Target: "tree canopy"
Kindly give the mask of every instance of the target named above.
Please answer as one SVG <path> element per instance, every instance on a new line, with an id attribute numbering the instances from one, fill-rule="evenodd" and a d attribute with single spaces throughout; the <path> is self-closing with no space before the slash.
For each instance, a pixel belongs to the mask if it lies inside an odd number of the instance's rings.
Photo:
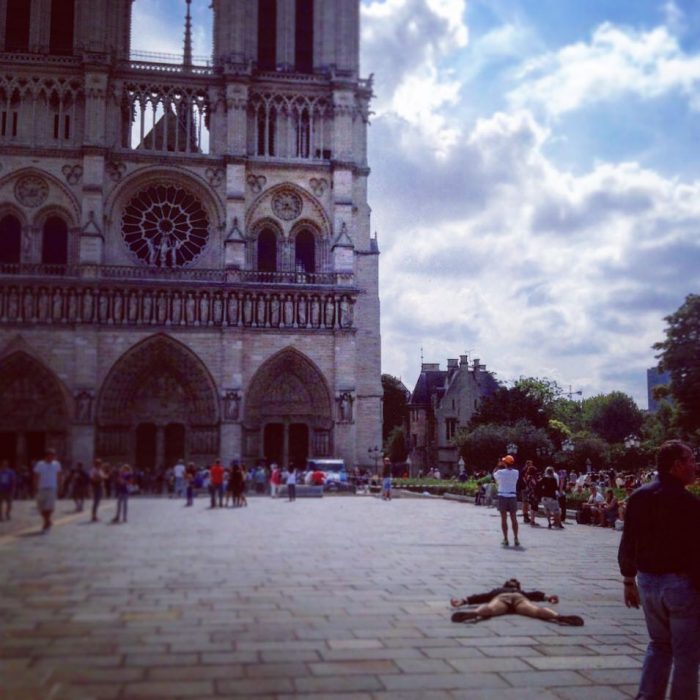
<path id="1" fill-rule="evenodd" d="M 406 389 L 399 379 L 388 374 L 382 374 L 381 378 L 383 390 L 383 440 L 385 443 L 393 429 L 397 427 L 403 427 L 407 420 L 408 415 Z"/>
<path id="2" fill-rule="evenodd" d="M 658 357 L 660 370 L 669 372 L 671 380 L 670 391 L 678 406 L 678 424 L 687 435 L 700 429 L 700 295 L 690 294 L 676 312 L 666 317 L 665 340 L 654 345 L 654 349 L 659 351 Z"/>

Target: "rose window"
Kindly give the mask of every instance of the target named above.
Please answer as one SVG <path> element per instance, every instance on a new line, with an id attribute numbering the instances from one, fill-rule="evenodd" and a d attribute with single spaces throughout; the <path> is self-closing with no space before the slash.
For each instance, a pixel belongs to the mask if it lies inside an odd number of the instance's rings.
<path id="1" fill-rule="evenodd" d="M 126 206 L 122 218 L 122 234 L 125 242 L 131 252 L 142 262 L 150 266 L 174 268 L 183 266 L 194 261 L 201 253 L 207 243 L 209 232 L 209 222 L 208 217 L 201 203 L 193 194 L 178 186 L 153 185 L 142 190 L 132 198 Z"/>

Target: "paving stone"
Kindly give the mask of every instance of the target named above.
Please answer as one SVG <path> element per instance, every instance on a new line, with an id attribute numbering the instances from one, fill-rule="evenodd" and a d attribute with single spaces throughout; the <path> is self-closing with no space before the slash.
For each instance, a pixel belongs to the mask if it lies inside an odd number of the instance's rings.
<path id="1" fill-rule="evenodd" d="M 560 534 L 569 555 L 564 562 L 546 530 L 528 532 L 524 552 L 506 551 L 499 547 L 500 533 L 494 511 L 435 499 L 399 499 L 387 509 L 377 498 L 318 499 L 291 509 L 269 499 L 252 498 L 246 511 L 208 511 L 202 498 L 186 513 L 175 500 L 134 498 L 128 530 L 85 525 L 86 514 L 60 521 L 47 538 L 0 536 L 0 556 L 11 565 L 0 567 L 0 680 L 16 700 L 137 700 L 141 698 L 298 697 L 387 700 L 397 699 L 537 700 L 634 697 L 647 638 L 642 612 L 624 608 L 616 567 L 617 534 L 574 526 Z M 587 623 L 584 628 L 562 628 L 510 615 L 471 626 L 450 623 L 449 597 L 488 590 L 515 571 L 526 587 L 543 588 L 561 595 L 560 611 L 581 614 Z M 32 504 L 20 505 L 34 529 L 37 521 Z M 325 535 L 306 548 L 309 533 L 321 527 Z M 270 538 L 269 532 L 285 532 L 285 538 Z M 372 522 L 372 538 L 366 538 L 367 523 Z M 173 532 L 178 531 L 178 547 L 173 549 Z"/>
<path id="2" fill-rule="evenodd" d="M 590 687 L 580 687 L 554 688 L 551 690 L 562 700 L 590 700 L 593 698 L 596 700 L 624 700 L 629 696 L 617 688 L 608 686 L 594 686 Z"/>
<path id="3" fill-rule="evenodd" d="M 604 669 L 639 668 L 639 663 L 630 657 L 623 655 L 614 655 L 596 656 L 588 655 L 586 656 L 570 656 L 529 658 L 528 660 L 531 665 L 538 669 L 546 670 L 567 669 Z"/>
<path id="4" fill-rule="evenodd" d="M 392 676 L 380 676 L 381 681 L 388 690 L 408 690 L 412 691 L 441 689 L 446 690 L 458 690 L 466 688 L 494 689 L 508 687 L 505 681 L 495 673 L 471 673 L 467 674 L 457 673 L 450 674 L 403 674 Z"/>
<path id="5" fill-rule="evenodd" d="M 582 685 L 591 686 L 591 681 L 577 672 L 565 670 L 547 671 L 537 670 L 539 671 L 521 672 L 509 672 L 501 674 L 504 679 L 514 687 L 551 687 L 571 685 Z"/>

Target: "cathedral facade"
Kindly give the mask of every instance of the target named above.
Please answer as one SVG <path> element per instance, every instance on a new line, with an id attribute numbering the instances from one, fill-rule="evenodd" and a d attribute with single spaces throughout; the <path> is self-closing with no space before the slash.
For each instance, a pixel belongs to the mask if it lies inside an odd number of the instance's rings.
<path id="1" fill-rule="evenodd" d="M 301 465 L 307 457 L 341 457 L 351 466 L 368 463 L 367 447 L 378 443 L 382 434 L 377 244 L 370 234 L 366 141 L 371 83 L 359 77 L 359 2 L 355 0 L 213 0 L 213 56 L 206 63 L 192 56 L 189 0 L 183 0 L 184 50 L 180 57 L 131 52 L 132 0 L 0 0 L 0 457 L 22 465 L 40 456 L 46 446 L 56 447 L 64 462 L 89 461 L 95 456 L 148 468 L 170 465 L 180 457 L 204 464 L 217 457 L 251 463 L 263 458 Z"/>

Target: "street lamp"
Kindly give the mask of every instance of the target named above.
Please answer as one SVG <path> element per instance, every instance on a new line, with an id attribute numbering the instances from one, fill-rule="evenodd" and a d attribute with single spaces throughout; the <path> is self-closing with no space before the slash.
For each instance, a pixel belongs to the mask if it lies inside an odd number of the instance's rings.
<path id="1" fill-rule="evenodd" d="M 409 477 L 409 478 L 413 478 L 412 469 L 412 462 L 409 454 L 406 459 L 406 465 Z"/>
<path id="2" fill-rule="evenodd" d="M 518 448 L 517 444 L 513 443 L 509 443 L 506 448 L 508 454 L 515 455 L 517 455 L 518 449 Z"/>
<path id="3" fill-rule="evenodd" d="M 624 440 L 625 448 L 629 450 L 634 448 L 635 449 L 639 447 L 641 443 L 639 437 L 634 434 L 629 434 Z"/>
<path id="4" fill-rule="evenodd" d="M 378 467 L 377 463 L 380 456 L 383 452 L 376 446 L 368 449 L 368 454 L 370 458 L 374 460 L 375 465 L 374 470 L 375 475 L 379 474 L 378 473 Z"/>
<path id="5" fill-rule="evenodd" d="M 465 462 L 463 456 L 460 455 L 460 457 L 458 461 L 458 473 L 461 474 L 465 472 Z"/>
<path id="6" fill-rule="evenodd" d="M 574 444 L 570 438 L 568 438 L 563 441 L 562 446 L 562 450 L 567 453 L 569 453 L 573 452 L 575 448 Z"/>

